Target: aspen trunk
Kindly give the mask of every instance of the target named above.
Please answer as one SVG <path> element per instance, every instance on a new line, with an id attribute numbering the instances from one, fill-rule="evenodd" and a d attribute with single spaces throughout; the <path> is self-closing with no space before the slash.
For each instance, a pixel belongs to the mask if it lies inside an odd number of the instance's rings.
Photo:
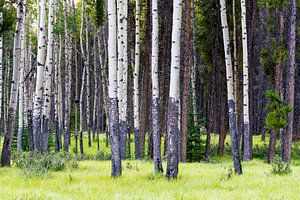
<path id="1" fill-rule="evenodd" d="M 166 176 L 170 179 L 177 178 L 178 172 L 179 153 L 178 150 L 178 122 L 179 114 L 178 116 L 179 106 L 179 101 L 180 95 L 179 91 L 180 73 L 180 39 L 181 27 L 182 5 L 182 0 L 174 0 L 173 5 L 173 13 L 172 36 L 171 59 L 171 65 L 170 88 L 169 98 L 168 113 L 168 152 L 167 169 Z"/>
<path id="2" fill-rule="evenodd" d="M 114 0 L 108 0 L 108 40 L 108 60 L 109 74 L 108 72 L 109 77 L 108 81 L 109 103 L 109 112 L 110 124 L 109 122 L 110 128 L 109 127 L 111 144 L 112 166 L 112 171 L 111 173 L 112 177 L 116 177 L 122 175 L 121 156 L 120 148 L 119 119 L 118 105 L 117 86 L 117 54 L 116 47 L 117 49 L 116 35 L 116 31 L 117 27 L 116 22 L 116 5 Z"/>
<path id="3" fill-rule="evenodd" d="M 140 104 L 139 100 L 140 96 L 139 89 L 139 78 L 140 58 L 140 0 L 136 0 L 135 25 L 136 29 L 135 30 L 135 54 L 134 77 L 134 87 L 133 91 L 134 95 L 133 101 L 134 101 L 134 132 L 135 152 L 135 159 L 141 159 L 140 150 Z"/>
<path id="4" fill-rule="evenodd" d="M 40 21 L 38 35 L 38 42 L 37 63 L 37 70 L 36 83 L 34 100 L 33 119 L 33 127 L 34 143 L 35 149 L 39 151 L 40 152 L 42 152 L 41 139 L 42 141 L 41 132 L 41 113 L 42 105 L 43 85 L 44 73 L 45 63 L 46 41 L 46 33 L 45 29 L 46 25 L 45 26 L 46 20 L 46 0 L 41 0 L 40 5 Z"/>
<path id="5" fill-rule="evenodd" d="M 87 67 L 83 66 L 82 78 L 82 82 L 80 96 L 80 127 L 79 134 L 80 148 L 80 152 L 82 156 L 84 154 L 83 141 L 83 117 L 84 119 L 83 110 L 83 96 L 85 84 L 86 72 L 86 68 Z"/>
<path id="6" fill-rule="evenodd" d="M 127 58 L 127 6 L 127 0 L 118 0 L 117 3 L 117 14 L 118 20 L 117 18 L 118 26 L 117 24 L 118 30 L 118 85 L 118 89 L 119 111 L 120 134 L 120 139 L 121 157 L 122 159 L 126 159 L 126 144 L 127 126 L 126 122 L 127 102 L 127 67 L 128 63 Z"/>
<path id="7" fill-rule="evenodd" d="M 248 63 L 248 38 L 247 31 L 246 10 L 246 2 L 245 0 L 241 0 L 241 10 L 242 18 L 241 16 L 242 22 L 242 36 L 243 56 L 243 101 L 244 129 L 244 152 L 243 150 L 244 155 L 243 157 L 245 161 L 250 161 L 252 157 L 251 153 L 252 145 L 252 135 L 250 131 L 249 110 L 249 74 L 248 70 L 249 66 Z M 236 103 L 236 98 L 235 101 Z"/>
<path id="8" fill-rule="evenodd" d="M 161 141 L 159 121 L 160 117 L 159 106 L 160 108 L 159 101 L 159 92 L 158 69 L 158 49 L 158 36 L 159 30 L 158 13 L 157 0 L 152 0 L 152 58 L 151 62 L 152 92 L 152 120 L 153 142 L 153 150 L 154 168 L 154 172 L 158 173 L 162 173 L 163 172 L 161 156 Z"/>
<path id="9" fill-rule="evenodd" d="M 226 8 L 226 1 L 224 0 L 220 0 L 220 8 L 221 20 L 223 35 L 224 48 L 225 58 L 226 67 L 227 85 L 227 96 L 228 100 L 229 118 L 229 128 L 232 144 L 232 153 L 234 164 L 234 172 L 238 174 L 242 174 L 242 170 L 240 158 L 239 145 L 238 135 L 236 129 L 236 122 L 234 92 L 233 72 L 232 63 L 229 33 L 228 26 Z"/>
<path id="10" fill-rule="evenodd" d="M 26 52 L 26 2 L 24 2 L 24 12 L 23 19 L 21 27 L 20 40 L 20 52 L 21 50 L 20 57 L 19 76 L 19 107 L 18 105 L 19 112 L 18 117 L 19 117 L 18 122 L 18 126 L 17 145 L 17 150 L 22 151 L 22 134 L 23 130 L 24 114 L 24 91 L 25 87 L 24 80 L 24 72 L 26 64 L 25 62 Z"/>
<path id="11" fill-rule="evenodd" d="M 24 8 L 24 2 L 23 0 L 19 0 L 17 5 L 17 15 L 16 28 L 14 40 L 13 61 L 13 76 L 11 84 L 10 102 L 9 103 L 7 119 L 7 132 L 5 133 L 3 147 L 2 146 L 1 162 L 1 166 L 10 166 L 11 154 L 11 147 L 12 143 L 15 124 L 15 117 L 17 105 L 18 97 L 19 76 L 20 56 L 20 35 L 21 25 L 23 21 L 23 17 L 25 12 Z"/>
<path id="12" fill-rule="evenodd" d="M 48 139 L 50 131 L 50 115 L 51 97 L 50 99 L 51 91 L 52 74 L 53 56 L 53 33 L 54 19 L 53 15 L 54 9 L 54 0 L 50 0 L 49 4 L 48 21 L 48 36 L 47 53 L 45 69 L 45 79 L 44 94 L 43 98 L 44 102 L 43 109 L 42 126 L 42 130 L 41 145 L 42 152 L 46 152 L 48 148 Z"/>
<path id="13" fill-rule="evenodd" d="M 87 105 L 86 109 L 87 121 L 88 142 L 88 146 L 91 147 L 91 117 L 90 108 L 91 104 L 90 99 L 91 99 L 90 88 L 90 77 L 91 79 L 90 72 L 90 60 L 89 43 L 89 20 L 87 20 L 86 23 L 86 63 L 85 61 L 86 69 L 87 78 L 86 83 L 86 89 Z"/>

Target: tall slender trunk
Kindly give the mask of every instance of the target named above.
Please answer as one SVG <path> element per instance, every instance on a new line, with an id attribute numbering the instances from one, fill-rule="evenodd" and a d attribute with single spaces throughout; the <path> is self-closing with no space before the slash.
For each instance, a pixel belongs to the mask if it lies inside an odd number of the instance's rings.
<path id="1" fill-rule="evenodd" d="M 234 164 L 234 172 L 238 174 L 242 174 L 242 168 L 240 159 L 239 144 L 239 143 L 236 124 L 235 105 L 233 75 L 232 60 L 231 55 L 230 42 L 228 26 L 226 8 L 226 1 L 224 0 L 220 0 L 220 7 L 221 21 L 223 33 L 224 50 L 225 56 L 226 69 L 227 83 L 227 89 L 229 116 L 229 128 L 232 144 L 232 153 Z"/>
<path id="2" fill-rule="evenodd" d="M 23 130 L 24 114 L 24 91 L 25 87 L 24 80 L 24 72 L 26 64 L 25 62 L 26 52 L 26 6 L 26 2 L 24 2 L 24 10 L 23 21 L 21 26 L 20 37 L 20 52 L 21 50 L 20 57 L 19 76 L 19 103 L 18 110 L 19 108 L 18 117 L 19 117 L 18 122 L 18 126 L 17 145 L 17 149 L 20 151 L 22 151 L 22 134 Z"/>
<path id="3" fill-rule="evenodd" d="M 153 141 L 153 145 L 154 167 L 154 171 L 158 173 L 162 173 L 163 171 L 161 157 L 161 153 L 160 149 L 161 145 L 161 140 L 159 122 L 160 117 L 159 106 L 160 108 L 159 101 L 159 92 L 158 71 L 158 37 L 159 30 L 158 17 L 158 13 L 157 0 L 152 0 L 152 59 L 151 63 L 152 85 L 152 119 Z"/>
<path id="4" fill-rule="evenodd" d="M 77 155 L 78 151 L 78 109 L 79 99 L 78 95 L 79 91 L 78 92 L 79 86 L 79 80 L 78 67 L 79 69 L 78 62 L 78 58 L 77 43 L 77 39 L 75 31 L 74 31 L 72 35 L 73 35 L 74 41 L 74 51 L 75 69 L 75 105 L 74 103 L 75 109 L 75 138 L 74 136 L 75 142 L 75 152 Z M 72 0 L 72 8 L 73 16 L 76 16 L 76 13 L 74 0 Z M 74 18 L 74 23 L 76 27 L 76 18 Z"/>
<path id="5" fill-rule="evenodd" d="M 127 125 L 127 120 L 126 122 L 127 116 L 127 70 L 128 66 L 127 51 L 127 12 L 128 8 L 127 4 L 127 0 L 119 0 L 117 1 L 118 21 L 118 58 L 118 88 L 119 110 L 120 132 L 121 157 L 123 159 L 127 158 L 126 157 L 126 145 Z"/>
<path id="6" fill-rule="evenodd" d="M 133 101 L 134 101 L 134 132 L 135 152 L 135 159 L 141 159 L 140 148 L 140 104 L 139 100 L 140 96 L 139 89 L 139 78 L 140 58 L 140 0 L 136 0 L 135 21 L 135 28 L 136 26 L 135 33 L 135 63 L 134 68 L 134 87 L 133 91 L 134 95 Z"/>
<path id="7" fill-rule="evenodd" d="M 108 105 L 107 84 L 108 80 L 107 82 L 107 47 L 106 43 L 104 27 L 102 31 L 103 32 L 98 41 L 98 47 L 100 49 L 98 50 L 103 49 L 103 53 L 101 55 L 100 53 L 99 57 L 101 70 L 101 78 L 103 97 L 103 104 L 106 122 L 106 146 L 108 146 L 108 141 L 109 129 L 108 131 L 109 124 L 109 120 Z M 101 42 L 102 40 L 103 46 L 103 48 L 101 48 Z M 103 54 L 104 54 L 104 56 L 102 55 Z M 101 37 L 101 40 L 100 39 Z"/>
<path id="8" fill-rule="evenodd" d="M 83 69 L 82 76 L 82 80 L 80 96 L 80 127 L 79 134 L 80 140 L 79 138 L 80 144 L 80 152 L 83 156 L 84 152 L 83 143 L 83 117 L 84 119 L 83 110 L 83 97 L 85 85 L 86 73 L 86 67 L 84 64 Z"/>
<path id="9" fill-rule="evenodd" d="M 11 147 L 12 143 L 15 124 L 15 117 L 17 105 L 18 95 L 19 77 L 20 55 L 20 35 L 21 25 L 23 22 L 23 17 L 25 13 L 25 7 L 24 3 L 26 3 L 22 0 L 19 0 L 17 6 L 17 17 L 15 35 L 14 39 L 13 62 L 13 76 L 11 84 L 10 102 L 9 103 L 7 120 L 7 132 L 5 133 L 3 147 L 2 146 L 1 162 L 1 166 L 10 166 L 11 152 Z"/>
<path id="10" fill-rule="evenodd" d="M 275 85 L 274 89 L 277 94 L 282 97 L 283 96 L 282 92 L 283 84 L 282 77 L 283 79 L 283 67 L 281 62 L 279 62 L 275 64 Z M 280 5 L 279 12 L 279 17 L 278 21 L 279 25 L 278 35 L 277 39 L 280 44 L 284 43 L 283 42 L 283 35 L 285 27 L 285 6 L 283 3 Z M 269 148 L 268 151 L 268 163 L 271 163 L 275 155 L 276 151 L 276 142 L 279 131 L 274 131 L 270 132 Z"/>
<path id="11" fill-rule="evenodd" d="M 111 144 L 112 166 L 112 170 L 111 174 L 113 178 L 121 175 L 122 173 L 121 159 L 120 144 L 119 121 L 118 103 L 117 88 L 117 54 L 116 47 L 117 49 L 116 34 L 116 28 L 117 30 L 116 21 L 116 4 L 114 0 L 108 0 L 108 58 L 109 76 L 108 83 L 109 107 L 110 129 L 109 127 Z"/>
<path id="12" fill-rule="evenodd" d="M 190 42 L 191 38 L 191 26 L 190 28 L 191 22 L 190 23 L 191 18 L 191 14 L 190 12 L 191 8 L 191 4 L 190 0 L 186 0 L 185 3 L 185 40 L 184 61 L 184 66 L 183 95 L 183 99 L 182 120 L 182 124 L 181 145 L 181 160 L 182 162 L 186 162 L 187 141 L 188 121 L 188 101 L 189 97 L 190 81 L 190 58 L 191 52 L 190 50 L 191 46 Z"/>
<path id="13" fill-rule="evenodd" d="M 193 61 L 191 67 L 191 74 L 190 72 L 191 78 L 190 76 L 191 84 L 192 95 L 193 111 L 193 116 L 194 124 L 197 125 L 198 125 L 197 107 L 196 94 L 196 78 L 197 60 L 197 56 L 195 40 L 196 40 L 196 30 L 195 7 L 195 0 L 192 0 L 192 40 L 191 38 L 192 51 Z"/>
<path id="14" fill-rule="evenodd" d="M 243 157 L 245 161 L 249 161 L 252 157 L 251 152 L 252 146 L 252 134 L 250 129 L 249 112 L 249 77 L 248 66 L 249 68 L 248 61 L 248 44 L 247 23 L 246 2 L 245 0 L 241 0 L 241 11 L 242 17 L 241 15 L 242 23 L 242 36 L 243 56 L 243 101 L 244 129 L 244 149 L 243 153 L 244 153 Z"/>
<path id="15" fill-rule="evenodd" d="M 69 56 L 69 52 L 68 48 L 69 46 L 68 41 L 69 43 L 68 27 L 67 22 L 68 16 L 67 5 L 68 7 L 66 0 L 63 0 L 64 20 L 64 62 L 65 60 L 64 69 L 62 71 L 64 75 L 65 92 L 64 93 L 65 95 L 63 99 L 66 101 L 61 105 L 64 105 L 62 110 L 64 119 L 62 119 L 64 125 L 63 129 L 64 131 L 63 135 L 64 141 L 64 150 L 67 154 L 69 151 L 69 128 L 68 124 L 69 118 L 68 112 L 69 113 L 68 101 L 69 85 L 69 81 L 68 83 L 69 78 L 68 76 Z"/>
<path id="16" fill-rule="evenodd" d="M 97 139 L 96 138 L 97 126 L 97 120 L 99 120 L 99 118 L 97 118 L 98 98 L 98 80 L 97 76 L 98 72 L 97 67 L 97 56 L 96 58 L 97 52 L 97 38 L 95 33 L 94 37 L 93 50 L 93 66 L 94 80 L 95 88 L 93 104 L 93 117 L 92 121 L 93 127 L 93 140 Z"/>
<path id="17" fill-rule="evenodd" d="M 182 5 L 182 0 L 174 0 L 173 5 L 173 12 L 172 35 L 171 60 L 171 65 L 170 88 L 169 98 L 168 113 L 168 152 L 167 169 L 166 176 L 170 179 L 177 178 L 178 172 L 179 153 L 178 150 L 178 118 L 180 91 L 179 93 L 180 70 L 180 45 L 181 27 Z"/>
<path id="18" fill-rule="evenodd" d="M 50 131 L 50 115 L 51 97 L 50 99 L 51 91 L 52 76 L 53 54 L 53 33 L 54 19 L 53 15 L 54 9 L 55 3 L 54 5 L 54 0 L 50 0 L 49 4 L 48 21 L 48 36 L 47 53 L 45 69 L 45 78 L 44 95 L 43 97 L 44 103 L 43 107 L 42 126 L 41 148 L 42 152 L 46 152 L 48 148 L 48 139 Z"/>
<path id="19" fill-rule="evenodd" d="M 86 59 L 85 63 L 86 67 L 86 76 L 87 74 L 86 81 L 86 94 L 87 102 L 86 107 L 87 123 L 88 141 L 88 146 L 91 147 L 91 112 L 90 114 L 91 108 L 90 109 L 91 104 L 91 100 L 90 83 L 91 76 L 90 75 L 90 57 L 89 40 L 89 21 L 87 18 L 86 23 Z"/>
<path id="20" fill-rule="evenodd" d="M 3 86 L 3 36 L 1 32 L 0 35 L 0 121 L 2 118 L 2 113 L 4 112 L 2 112 L 3 92 L 4 91 Z M 0 12 L 0 23 L 1 27 L 3 23 L 3 14 L 4 13 Z M 2 130 L 2 127 L 0 127 L 1 128 L 0 130 L 0 134 Z M 1 123 L 0 126 L 2 125 Z"/>
<path id="21" fill-rule="evenodd" d="M 145 46 L 148 46 L 144 55 L 144 60 L 145 58 L 144 64 L 143 77 L 143 91 L 141 97 L 141 101 L 140 116 L 141 114 L 140 123 L 140 151 L 141 157 L 144 157 L 145 153 L 145 138 L 147 130 L 147 125 L 150 124 L 149 121 L 150 104 L 151 96 L 151 70 L 150 66 L 151 54 L 151 48 L 149 48 L 151 45 L 151 22 L 150 24 L 151 18 L 151 0 L 147 0 L 147 8 L 146 21 Z M 151 140 L 153 138 L 151 137 L 147 139 Z"/>
<path id="22" fill-rule="evenodd" d="M 56 37 L 54 44 L 55 60 L 55 102 L 55 147 L 56 151 L 60 151 L 61 147 L 61 143 L 60 126 L 61 126 L 59 114 L 61 111 L 60 93 L 59 91 L 60 91 L 61 84 L 59 76 L 60 76 L 60 66 L 61 57 L 60 59 L 62 48 L 61 44 L 61 40 L 59 37 L 60 42 L 60 46 L 58 50 L 58 42 Z"/>
<path id="23" fill-rule="evenodd" d="M 36 84 L 34 101 L 33 120 L 33 127 L 34 143 L 35 149 L 39 151 L 40 152 L 42 152 L 41 139 L 42 141 L 41 124 L 41 112 L 42 106 L 43 84 L 44 74 L 45 64 L 46 42 L 46 30 L 45 32 L 46 24 L 46 0 L 41 0 L 40 5 L 40 21 L 38 35 L 38 43 L 37 64 L 37 69 Z"/>
<path id="24" fill-rule="evenodd" d="M 85 9 L 85 4 L 84 0 L 81 1 L 82 5 L 82 9 L 81 16 L 82 16 L 81 21 L 80 35 L 80 39 L 81 55 L 84 63 L 82 76 L 82 80 L 80 96 L 80 129 L 79 133 L 80 141 L 80 150 L 81 154 L 84 154 L 83 143 L 83 94 L 85 85 L 86 73 L 86 56 L 83 44 L 83 32 L 85 17 L 84 19 Z"/>
<path id="25" fill-rule="evenodd" d="M 295 94 L 295 82 L 296 60 L 296 37 L 297 17 L 297 13 L 296 0 L 291 0 L 290 2 L 291 6 L 290 25 L 289 48 L 289 62 L 287 70 L 286 86 L 287 90 L 287 99 L 289 104 L 292 108 L 292 110 L 288 115 L 288 125 L 287 130 L 284 136 L 283 135 L 282 160 L 285 162 L 290 163 L 291 161 L 291 156 L 292 138 L 293 132 L 294 116 Z"/>

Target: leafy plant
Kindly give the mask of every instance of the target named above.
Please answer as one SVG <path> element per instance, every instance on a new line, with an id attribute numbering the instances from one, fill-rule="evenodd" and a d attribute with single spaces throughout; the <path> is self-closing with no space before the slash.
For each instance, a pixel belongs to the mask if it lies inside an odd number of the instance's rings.
<path id="1" fill-rule="evenodd" d="M 288 103 L 283 100 L 282 100 L 280 96 L 274 92 L 270 90 L 266 90 L 266 95 L 268 99 L 268 104 L 267 102 L 266 108 L 268 112 L 265 123 L 267 128 L 270 130 L 275 131 L 279 131 L 279 130 L 287 127 L 288 123 L 288 113 L 291 112 L 292 108 L 288 104 Z"/>
<path id="2" fill-rule="evenodd" d="M 272 163 L 272 172 L 273 174 L 282 175 L 290 174 L 292 172 L 292 168 L 291 170 L 289 163 L 287 163 L 283 162 L 281 157 L 277 155 L 276 155 L 273 160 Z"/>

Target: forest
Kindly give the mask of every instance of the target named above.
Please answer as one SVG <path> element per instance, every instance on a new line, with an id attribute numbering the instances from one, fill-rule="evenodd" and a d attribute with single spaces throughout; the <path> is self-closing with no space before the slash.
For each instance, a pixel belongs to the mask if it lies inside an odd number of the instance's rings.
<path id="1" fill-rule="evenodd" d="M 298 199 L 300 171 L 300 70 L 298 66 L 300 61 L 300 20 L 297 12 L 300 7 L 300 0 L 47 0 L 0 0 L 0 183 L 0 199 Z"/>

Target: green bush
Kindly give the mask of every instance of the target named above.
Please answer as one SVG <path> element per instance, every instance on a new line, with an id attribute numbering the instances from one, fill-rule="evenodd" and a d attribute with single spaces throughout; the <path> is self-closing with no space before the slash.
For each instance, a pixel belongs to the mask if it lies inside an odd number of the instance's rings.
<path id="1" fill-rule="evenodd" d="M 277 155 L 276 155 L 273 160 L 272 163 L 272 172 L 273 174 L 282 175 L 290 174 L 292 171 L 290 167 L 289 163 L 287 163 L 283 162 L 281 157 Z"/>
<path id="2" fill-rule="evenodd" d="M 67 167 L 74 168 L 78 168 L 78 162 L 73 157 L 66 155 L 62 153 L 54 154 L 39 154 L 35 152 L 17 152 L 13 154 L 13 161 L 15 165 L 21 169 L 26 174 L 39 176 L 44 175 L 48 172 L 53 171 L 61 171 L 65 169 Z"/>

